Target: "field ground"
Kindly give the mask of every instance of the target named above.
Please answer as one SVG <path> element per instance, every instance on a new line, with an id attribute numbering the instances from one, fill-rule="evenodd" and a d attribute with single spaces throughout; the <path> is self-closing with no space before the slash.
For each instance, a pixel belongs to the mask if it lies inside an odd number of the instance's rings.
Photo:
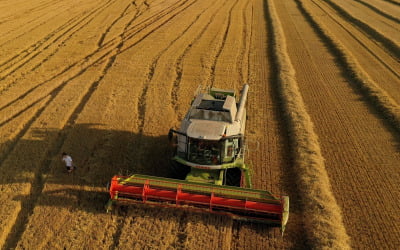
<path id="1" fill-rule="evenodd" d="M 282 60 L 288 61 L 295 72 L 292 81 L 297 87 L 305 108 L 299 116 L 309 117 L 321 155 L 325 160 L 318 166 L 329 176 L 323 188 L 334 197 L 334 202 L 343 218 L 333 221 L 315 220 L 329 232 L 331 223 L 344 230 L 349 237 L 348 248 L 393 249 L 400 245 L 400 189 L 400 44 L 400 2 L 396 0 L 233 0 L 128 0 L 54 0 L 10 1 L 0 0 L 0 201 L 0 246 L 5 249 L 142 249 L 300 249 L 332 247 L 337 239 L 332 239 L 332 245 L 319 245 L 318 232 L 313 232 L 307 216 L 308 202 L 304 197 L 303 172 L 298 168 L 305 156 L 294 152 L 309 151 L 292 133 L 300 125 L 292 122 L 286 108 L 292 100 L 283 94 Z M 137 205 L 119 209 L 111 214 L 105 213 L 104 206 L 108 198 L 105 186 L 114 174 L 138 173 L 169 177 L 169 152 L 167 134 L 170 127 L 178 128 L 198 85 L 240 90 L 244 82 L 249 84 L 247 136 L 249 149 L 247 160 L 252 165 L 254 187 L 290 196 L 291 202 L 289 222 L 284 237 L 278 229 L 258 224 L 238 222 L 226 217 L 169 209 L 154 208 Z M 64 151 L 70 152 L 79 168 L 72 174 L 66 174 L 60 155 Z M 320 212 L 329 211 L 320 200 Z M 282 47 L 284 53 L 276 53 Z"/>

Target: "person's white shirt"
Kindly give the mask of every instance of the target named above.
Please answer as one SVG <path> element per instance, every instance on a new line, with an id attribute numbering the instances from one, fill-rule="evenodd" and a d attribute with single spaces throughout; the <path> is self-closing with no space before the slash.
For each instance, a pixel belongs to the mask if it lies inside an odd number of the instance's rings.
<path id="1" fill-rule="evenodd" d="M 69 155 L 65 155 L 67 156 L 64 156 L 62 160 L 64 161 L 67 167 L 72 167 L 72 159 Z"/>

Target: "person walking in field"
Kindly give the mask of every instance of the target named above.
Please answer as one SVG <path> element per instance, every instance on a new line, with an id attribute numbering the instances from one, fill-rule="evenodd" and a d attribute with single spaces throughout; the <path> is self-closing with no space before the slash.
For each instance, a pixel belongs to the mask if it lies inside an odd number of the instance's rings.
<path id="1" fill-rule="evenodd" d="M 64 161 L 65 162 L 66 168 L 68 172 L 69 173 L 70 173 L 76 168 L 73 163 L 72 157 L 70 156 L 65 152 L 63 152 L 62 155 L 62 161 Z"/>

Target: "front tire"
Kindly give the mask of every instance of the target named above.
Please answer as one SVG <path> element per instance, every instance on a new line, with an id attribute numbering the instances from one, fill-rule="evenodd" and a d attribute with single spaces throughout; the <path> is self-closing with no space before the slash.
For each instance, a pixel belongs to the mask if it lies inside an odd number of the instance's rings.
<path id="1" fill-rule="evenodd" d="M 225 185 L 231 186 L 235 186 L 240 187 L 241 185 L 242 172 L 241 169 L 237 168 L 230 168 L 226 170 L 225 177 Z"/>
<path id="2" fill-rule="evenodd" d="M 187 175 L 190 171 L 190 167 L 180 163 L 173 160 L 171 160 L 171 178 L 182 180 L 185 180 Z"/>

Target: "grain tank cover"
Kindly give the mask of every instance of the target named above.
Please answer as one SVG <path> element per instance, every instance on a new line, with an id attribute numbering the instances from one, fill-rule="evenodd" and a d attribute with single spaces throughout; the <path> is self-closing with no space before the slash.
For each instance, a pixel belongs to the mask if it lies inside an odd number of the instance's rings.
<path id="1" fill-rule="evenodd" d="M 227 96 L 223 99 L 217 99 L 212 96 L 208 94 L 199 94 L 195 99 L 192 104 L 190 112 L 190 119 L 196 119 L 214 121 L 219 121 L 228 123 L 232 123 L 237 112 L 235 97 L 231 96 Z"/>

